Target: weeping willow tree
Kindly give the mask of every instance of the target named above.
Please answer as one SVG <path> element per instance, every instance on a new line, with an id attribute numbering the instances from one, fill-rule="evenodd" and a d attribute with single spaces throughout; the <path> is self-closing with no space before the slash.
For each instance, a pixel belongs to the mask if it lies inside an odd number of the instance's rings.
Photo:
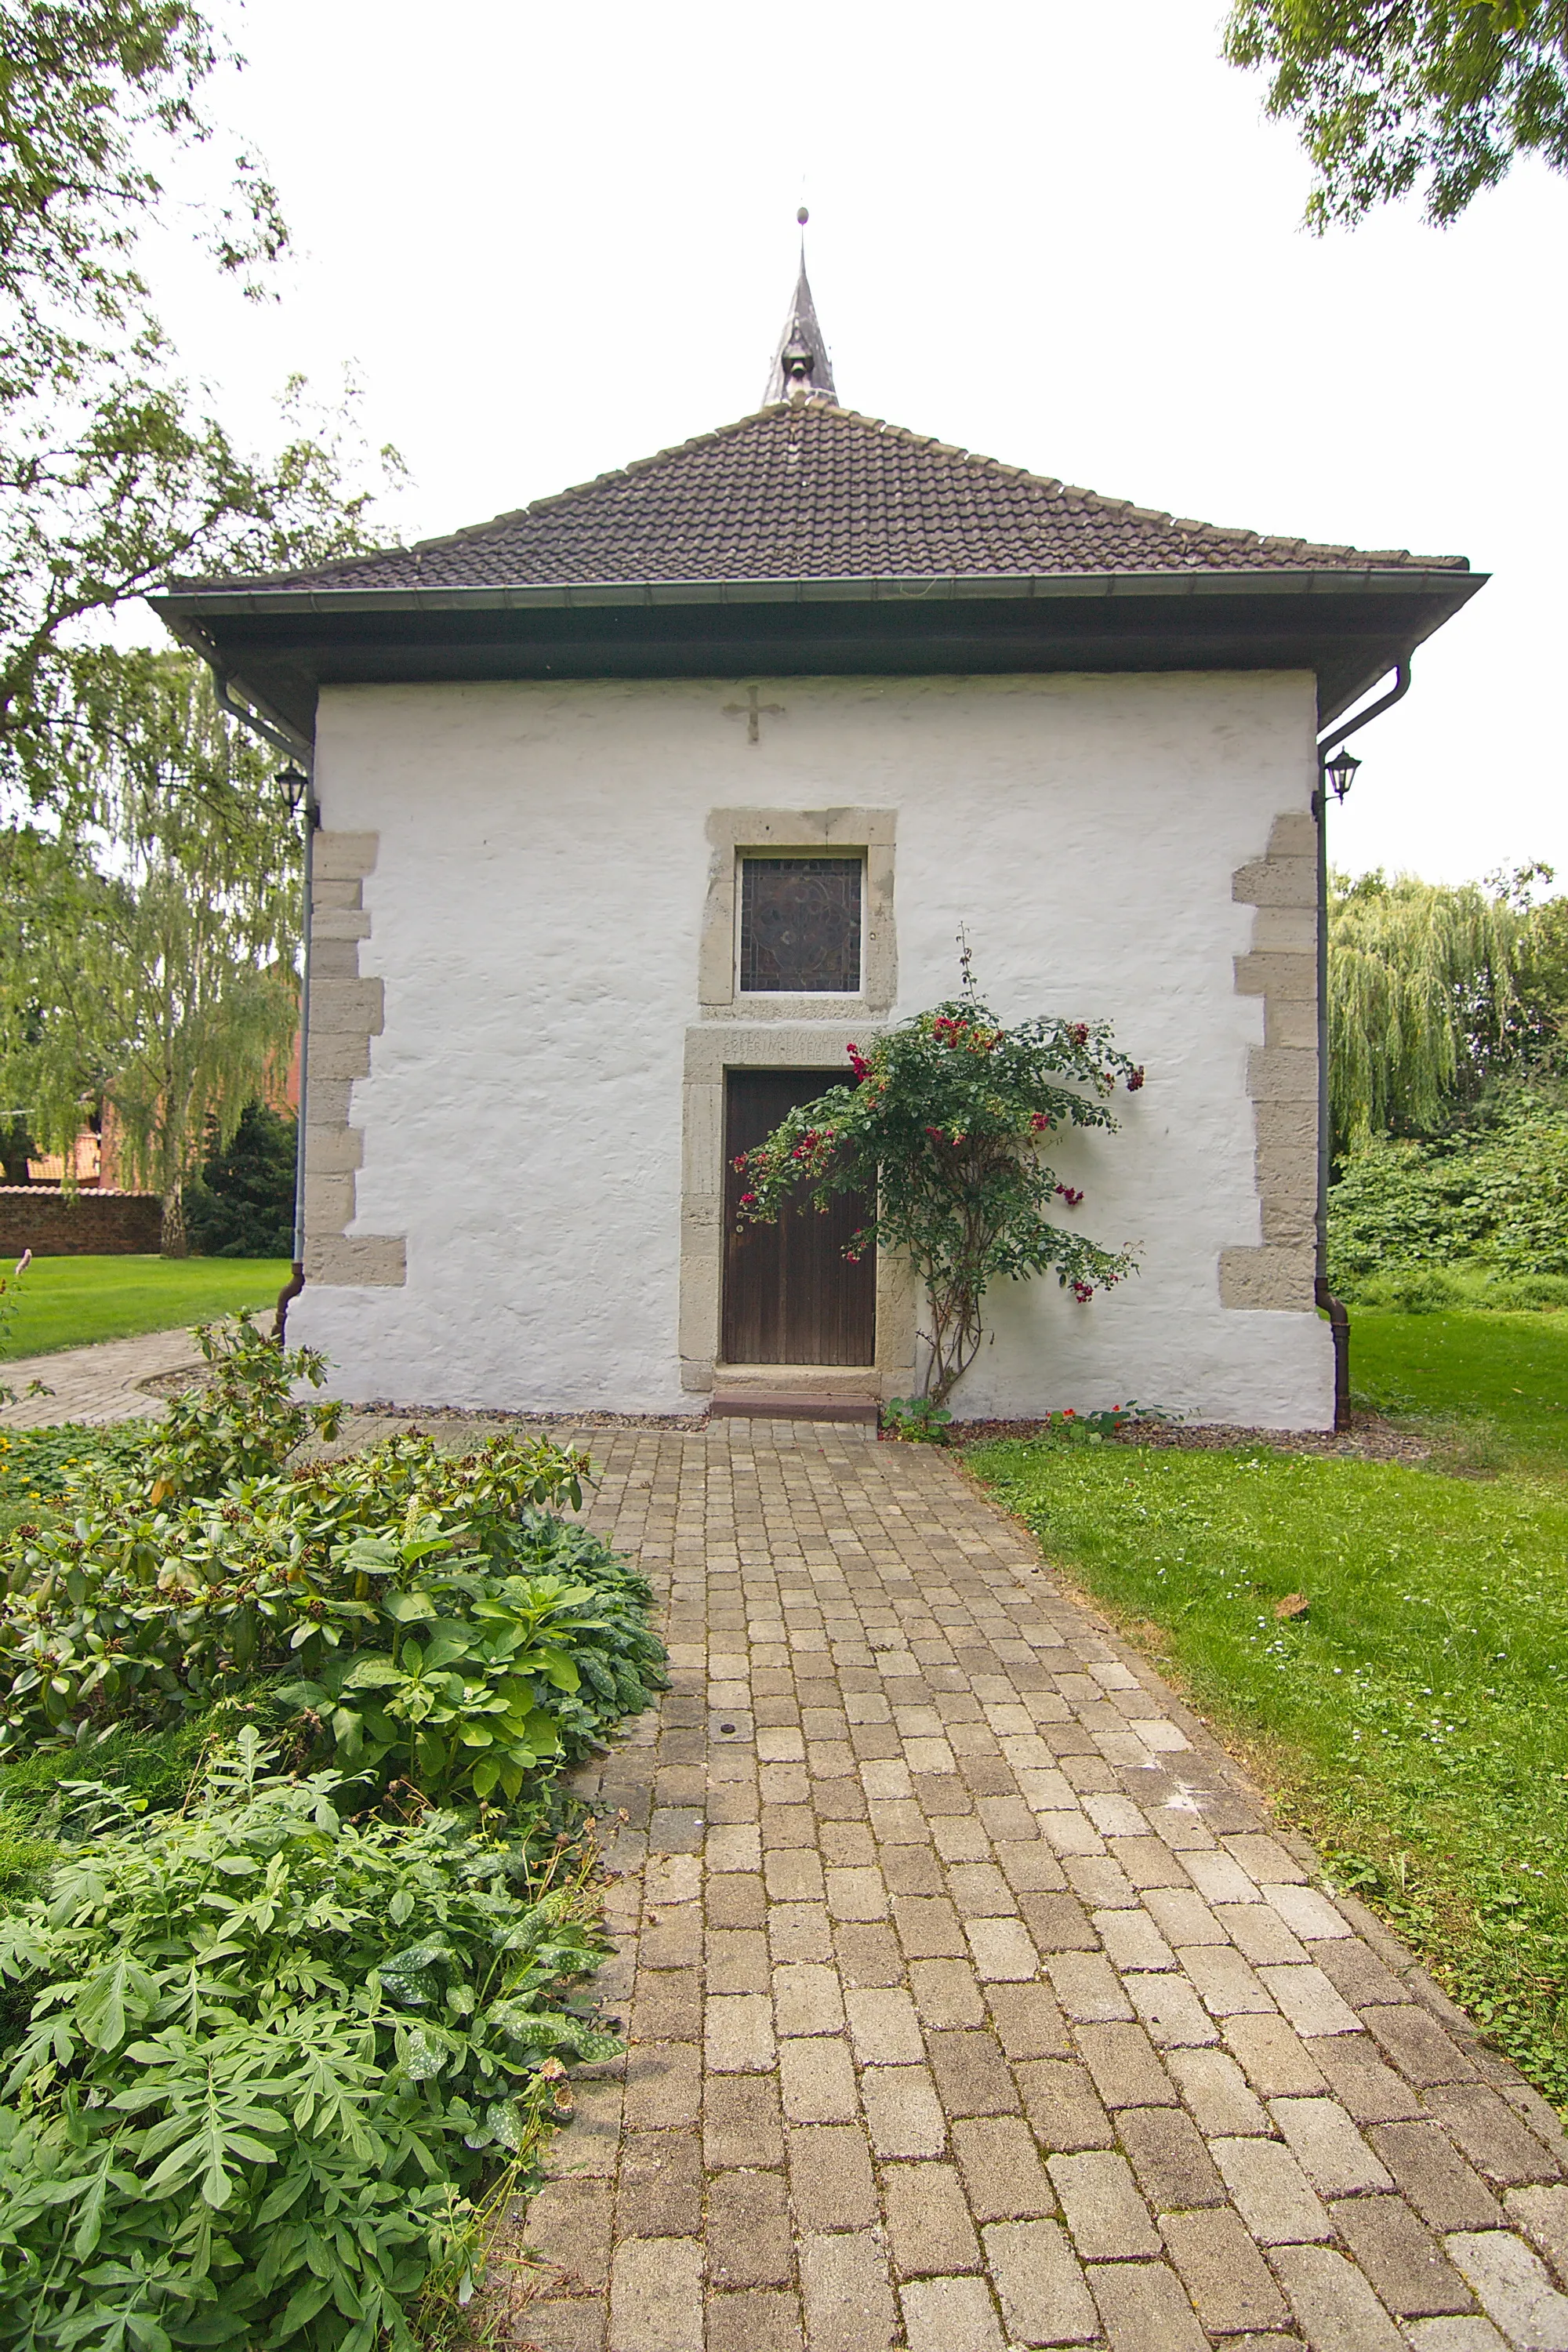
<path id="1" fill-rule="evenodd" d="M 1390 881 L 1379 871 L 1352 882 L 1335 876 L 1331 891 L 1329 966 L 1331 1103 L 1336 1159 L 1377 1131 L 1426 1132 L 1439 1125 L 1458 1097 L 1482 1076 L 1486 1042 L 1506 1034 L 1518 998 L 1518 977 L 1530 919 L 1510 897 L 1473 885 L 1441 886 L 1402 875 Z"/>
<path id="2" fill-rule="evenodd" d="M 0 1100 L 25 1108 L 28 1131 L 43 1151 L 67 1151 L 89 1116 L 100 1110 L 112 1133 L 121 1178 L 160 1193 L 164 1254 L 184 1254 L 184 1187 L 216 1135 L 226 1145 L 247 1104 L 263 1094 L 289 1052 L 298 1017 L 297 851 L 288 810 L 271 776 L 272 760 L 223 719 L 204 667 L 182 654 L 105 654 L 95 659 L 61 761 L 56 822 L 15 824 L 0 836 Z"/>

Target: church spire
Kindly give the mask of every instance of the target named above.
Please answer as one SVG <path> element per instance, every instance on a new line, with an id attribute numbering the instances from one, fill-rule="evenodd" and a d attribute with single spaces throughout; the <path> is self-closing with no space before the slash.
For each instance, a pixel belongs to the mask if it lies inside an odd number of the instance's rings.
<path id="1" fill-rule="evenodd" d="M 802 230 L 799 276 L 790 309 L 773 359 L 763 404 L 790 400 L 837 403 L 826 344 L 816 316 L 805 267 L 803 232 L 810 215 L 803 205 L 796 215 Z"/>

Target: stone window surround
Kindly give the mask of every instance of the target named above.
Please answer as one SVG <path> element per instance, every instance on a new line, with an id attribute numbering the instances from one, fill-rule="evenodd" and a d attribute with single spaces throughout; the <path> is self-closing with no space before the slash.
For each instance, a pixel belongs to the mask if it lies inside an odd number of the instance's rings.
<path id="1" fill-rule="evenodd" d="M 1261 1245 L 1226 1248 L 1220 1254 L 1219 1278 L 1222 1305 L 1226 1308 L 1314 1311 L 1318 1185 L 1318 1018 L 1317 993 L 1318 847 L 1316 819 L 1302 810 L 1276 815 L 1264 856 L 1236 870 L 1232 898 L 1255 908 L 1251 948 L 1235 960 L 1236 992 L 1263 997 L 1264 1044 L 1249 1052 L 1247 1075 L 1255 1123 L 1257 1185 L 1261 1216 Z"/>
<path id="2" fill-rule="evenodd" d="M 866 1019 L 890 1012 L 896 994 L 897 974 L 892 902 L 895 811 L 844 807 L 812 810 L 719 809 L 710 813 L 706 828 L 710 849 L 709 877 L 700 932 L 698 997 L 702 1019 L 799 1023 Z M 740 860 L 747 853 L 783 855 L 863 854 L 865 865 L 860 992 L 812 994 L 739 991 L 738 915 Z"/>
<path id="3" fill-rule="evenodd" d="M 679 1333 L 682 1388 L 702 1395 L 713 1391 L 721 1336 L 726 1081 L 730 1069 L 822 1069 L 825 1087 L 847 1071 L 847 1045 L 869 1042 L 881 1024 L 843 1019 L 709 1024 L 687 1029 L 684 1055 Z M 915 1384 L 916 1322 L 914 1286 L 906 1267 L 888 1251 L 877 1251 L 875 1390 L 884 1399 L 910 1392 Z M 850 1368 L 819 1367 L 825 1386 Z"/>
<path id="4" fill-rule="evenodd" d="M 307 1282 L 324 1286 L 402 1286 L 406 1279 L 405 1238 L 350 1233 L 356 1213 L 356 1174 L 363 1162 L 363 1134 L 350 1119 L 353 1083 L 370 1074 L 370 1040 L 384 1030 L 384 982 L 359 972 L 359 950 L 372 926 L 363 900 L 363 879 L 374 869 L 379 845 L 378 834 L 319 831 L 313 840 L 308 1055 L 306 1074 L 305 1272 Z"/>

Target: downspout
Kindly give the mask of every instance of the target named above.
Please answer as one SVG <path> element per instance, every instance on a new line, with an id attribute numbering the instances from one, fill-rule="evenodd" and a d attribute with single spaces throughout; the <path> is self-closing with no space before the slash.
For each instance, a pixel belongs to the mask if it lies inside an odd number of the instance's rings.
<path id="1" fill-rule="evenodd" d="M 215 690 L 219 706 L 235 719 L 302 766 L 304 828 L 302 875 L 300 1006 L 299 1031 L 299 1087 L 291 1273 L 289 1280 L 278 1296 L 273 1338 L 279 1349 L 285 1342 L 288 1307 L 305 1286 L 305 1184 L 310 1010 L 310 984 L 313 887 L 313 838 L 321 821 L 313 786 L 313 754 L 304 739 L 289 735 L 232 697 L 226 674 L 213 665 Z"/>
<path id="2" fill-rule="evenodd" d="M 1318 740 L 1318 780 L 1312 805 L 1317 824 L 1318 871 L 1317 974 L 1318 1029 L 1318 1190 L 1316 1228 L 1315 1304 L 1328 1315 L 1333 1344 L 1335 1372 L 1334 1429 L 1341 1433 L 1350 1426 L 1350 1325 L 1347 1307 L 1331 1293 L 1328 1277 L 1328 1206 L 1331 1143 L 1330 1049 L 1328 852 L 1326 821 L 1328 756 L 1352 735 L 1400 700 L 1410 688 L 1410 655 L 1397 659 L 1394 687 L 1373 705 Z"/>

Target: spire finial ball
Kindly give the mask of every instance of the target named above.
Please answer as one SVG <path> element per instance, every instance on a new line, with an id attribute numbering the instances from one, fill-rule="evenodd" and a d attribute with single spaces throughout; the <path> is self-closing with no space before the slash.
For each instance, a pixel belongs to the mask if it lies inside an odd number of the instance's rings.
<path id="1" fill-rule="evenodd" d="M 803 227 L 809 222 L 809 212 L 807 207 L 803 205 L 797 209 L 797 224 Z"/>

